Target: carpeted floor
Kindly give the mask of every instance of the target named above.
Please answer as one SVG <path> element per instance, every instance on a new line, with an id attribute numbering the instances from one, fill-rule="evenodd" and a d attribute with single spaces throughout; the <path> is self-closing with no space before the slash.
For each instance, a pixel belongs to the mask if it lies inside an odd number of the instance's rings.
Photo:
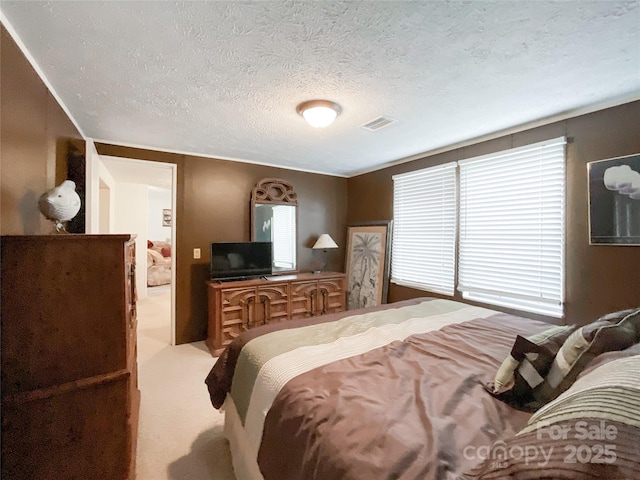
<path id="1" fill-rule="evenodd" d="M 138 301 L 138 366 L 141 403 L 137 450 L 136 480 L 235 480 L 228 446 L 223 436 L 223 415 L 213 408 L 210 402 L 204 380 L 215 361 L 203 342 L 170 347 L 170 291 L 168 286 L 149 288 L 149 296 Z"/>

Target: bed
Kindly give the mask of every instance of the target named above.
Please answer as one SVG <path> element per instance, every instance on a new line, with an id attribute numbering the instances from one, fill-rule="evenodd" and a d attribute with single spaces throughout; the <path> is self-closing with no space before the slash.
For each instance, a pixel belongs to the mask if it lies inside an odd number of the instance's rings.
<path id="1" fill-rule="evenodd" d="M 553 325 L 444 299 L 420 298 L 386 305 L 301 320 L 271 324 L 244 332 L 232 342 L 217 360 L 206 380 L 213 407 L 225 410 L 225 434 L 229 441 L 237 480 L 329 480 L 542 478 L 531 462 L 516 457 L 507 447 L 522 440 L 534 436 L 536 424 L 530 424 L 535 397 L 527 396 L 528 402 L 514 403 L 513 391 L 494 392 L 497 372 L 512 363 L 516 387 L 528 358 L 538 369 L 543 350 L 553 351 L 543 373 L 549 372 L 562 345 L 583 332 L 576 327 L 561 328 L 550 335 Z M 569 468 L 570 476 L 557 476 L 567 466 L 559 456 L 547 478 L 603 478 L 601 468 L 616 469 L 616 475 L 605 478 L 640 478 L 639 460 L 640 394 L 640 308 L 587 333 L 602 339 L 625 326 L 623 343 L 593 347 L 581 357 L 580 371 L 565 372 L 562 388 L 546 406 L 563 401 L 569 379 L 572 384 L 603 350 L 614 350 L 631 361 L 631 373 L 624 371 L 625 390 L 621 402 L 631 409 L 623 415 L 605 417 L 624 435 L 624 452 L 618 446 L 616 463 L 580 463 Z M 536 351 L 514 361 L 516 338 L 545 339 L 539 343 L 523 342 Z M 580 408 L 581 415 L 590 415 L 588 408 Z M 535 452 L 547 452 L 538 443 Z M 582 421 L 561 416 L 562 421 Z M 618 388 L 620 380 L 606 388 Z M 554 350 L 549 345 L 560 338 Z"/>

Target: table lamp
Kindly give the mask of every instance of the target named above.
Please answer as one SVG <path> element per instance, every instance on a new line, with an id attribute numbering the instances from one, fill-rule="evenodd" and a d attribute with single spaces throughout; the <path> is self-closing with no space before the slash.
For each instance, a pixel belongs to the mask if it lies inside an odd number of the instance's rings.
<path id="1" fill-rule="evenodd" d="M 323 261 L 319 270 L 315 270 L 312 272 L 316 274 L 320 273 L 326 264 L 326 253 L 327 249 L 331 249 L 338 248 L 338 246 L 329 234 L 324 233 L 320 235 L 320 236 L 315 243 L 312 248 L 314 250 L 323 250 Z"/>

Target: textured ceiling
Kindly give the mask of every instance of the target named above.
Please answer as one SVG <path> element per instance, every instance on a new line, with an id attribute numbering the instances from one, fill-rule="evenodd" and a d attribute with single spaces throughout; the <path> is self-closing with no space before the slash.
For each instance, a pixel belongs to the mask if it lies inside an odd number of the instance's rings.
<path id="1" fill-rule="evenodd" d="M 254 162 L 349 177 L 412 156 L 540 120 L 594 109 L 640 98 L 640 1 L 387 1 L 328 1 L 100 2 L 96 1 L 50 2 L 3 0 L 0 4 L 4 24 L 22 43 L 84 135 L 105 142 Z M 319 97 L 340 103 L 344 112 L 327 129 L 312 129 L 295 111 L 296 104 Z M 374 133 L 357 128 L 383 114 L 399 121 Z"/>

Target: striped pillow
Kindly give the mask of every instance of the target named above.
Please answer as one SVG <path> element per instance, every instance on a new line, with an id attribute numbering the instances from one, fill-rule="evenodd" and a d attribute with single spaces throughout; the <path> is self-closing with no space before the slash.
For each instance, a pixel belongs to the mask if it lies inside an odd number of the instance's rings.
<path id="1" fill-rule="evenodd" d="M 552 363 L 557 352 L 576 327 L 572 326 L 556 326 L 535 335 L 525 338 L 518 335 L 509 356 L 503 362 L 496 374 L 494 380 L 484 386 L 488 391 L 501 400 L 517 408 L 528 410 L 533 409 L 528 405 L 533 399 L 533 389 L 542 383 Z"/>
<path id="2" fill-rule="evenodd" d="M 592 359 L 605 352 L 622 350 L 640 341 L 640 309 L 626 310 L 607 315 L 588 325 L 584 326 L 572 333 L 559 350 L 544 380 L 533 392 L 535 400 L 542 405 L 554 399 L 571 385 L 580 373 Z"/>
<path id="3" fill-rule="evenodd" d="M 640 382 L 640 344 L 632 347 L 634 356 L 621 355 L 586 372 L 566 391 L 532 415 L 526 427 L 513 437 L 506 440 L 499 440 L 492 445 L 484 462 L 462 478 L 487 480 L 528 479 L 583 479 L 587 478 L 618 479 L 640 478 Z"/>

